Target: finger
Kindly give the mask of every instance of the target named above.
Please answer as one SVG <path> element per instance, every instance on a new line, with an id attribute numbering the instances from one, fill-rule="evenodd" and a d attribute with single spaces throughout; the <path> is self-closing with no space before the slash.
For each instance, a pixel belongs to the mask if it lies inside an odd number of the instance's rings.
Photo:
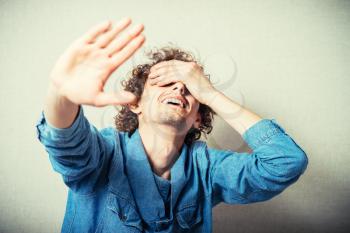
<path id="1" fill-rule="evenodd" d="M 162 64 L 162 66 L 152 70 L 152 67 L 151 70 L 150 77 L 156 77 L 162 75 L 173 73 L 180 75 L 181 73 L 181 68 L 182 70 L 185 66 L 184 64 L 178 63 L 180 64 L 172 63 L 168 63 L 166 64 Z"/>
<path id="2" fill-rule="evenodd" d="M 177 74 L 181 73 L 178 71 L 181 69 L 180 67 L 166 66 L 159 69 L 152 71 L 151 72 L 149 75 L 149 78 L 154 78 L 164 75 L 170 75 Z"/>
<path id="3" fill-rule="evenodd" d="M 122 49 L 135 38 L 140 35 L 143 30 L 144 30 L 144 26 L 141 24 L 140 24 L 134 27 L 127 33 L 121 36 L 110 43 L 106 48 L 106 49 L 110 55 L 111 56 L 116 53 Z"/>
<path id="4" fill-rule="evenodd" d="M 108 105 L 119 105 L 133 103 L 137 100 L 137 98 L 133 93 L 125 91 L 120 91 L 116 93 L 108 93 L 102 92 L 97 95 L 95 101 L 95 105 L 100 107 Z"/>
<path id="5" fill-rule="evenodd" d="M 157 78 L 157 76 L 158 78 L 160 74 L 155 71 L 151 71 L 148 76 L 148 78 L 153 79 Z"/>
<path id="6" fill-rule="evenodd" d="M 82 41 L 85 43 L 92 43 L 98 36 L 106 31 L 110 28 L 111 24 L 110 20 L 107 20 L 93 27 L 86 33 L 81 37 L 81 41 Z"/>
<path id="7" fill-rule="evenodd" d="M 179 81 L 179 80 L 176 75 L 172 74 L 164 76 L 162 76 L 156 77 L 158 78 L 152 79 L 150 80 L 150 84 L 153 85 L 157 84 L 158 86 L 167 85 L 167 84 Z"/>
<path id="8" fill-rule="evenodd" d="M 154 85 L 158 82 L 162 81 L 163 79 L 161 77 L 157 77 L 157 78 L 150 79 L 149 83 L 151 84 L 149 85 Z"/>
<path id="9" fill-rule="evenodd" d="M 163 79 L 163 80 L 156 83 L 156 85 L 161 87 L 162 86 L 168 85 L 168 84 L 176 82 L 171 79 Z"/>
<path id="10" fill-rule="evenodd" d="M 164 79 L 174 79 L 179 80 L 179 76 L 180 77 L 176 72 L 168 72 L 170 73 L 160 74 L 156 76 L 147 76 L 150 78 L 150 82 L 155 82 L 160 81 Z"/>
<path id="11" fill-rule="evenodd" d="M 182 65 L 181 61 L 177 60 L 168 60 L 170 61 L 165 61 L 158 63 L 151 68 L 151 70 L 153 69 L 155 70 L 162 69 L 162 68 L 175 66 Z"/>
<path id="12" fill-rule="evenodd" d="M 158 77 L 162 75 L 166 75 L 170 73 L 171 71 L 170 72 L 170 67 L 166 66 L 167 67 L 162 67 L 162 69 L 159 69 L 151 71 L 150 75 L 149 73 L 149 78 L 154 78 Z"/>
<path id="13" fill-rule="evenodd" d="M 151 73 L 156 71 L 160 66 L 161 68 L 161 64 L 162 66 L 164 62 L 165 63 L 168 61 L 165 61 L 158 63 L 154 65 L 150 68 L 150 71 Z"/>
<path id="14" fill-rule="evenodd" d="M 101 48 L 103 48 L 107 46 L 117 35 L 130 25 L 131 21 L 132 20 L 128 17 L 126 17 L 119 21 L 115 27 L 106 33 L 100 36 L 96 42 L 96 45 Z"/>
<path id="15" fill-rule="evenodd" d="M 145 40 L 145 37 L 142 35 L 140 35 L 135 38 L 123 48 L 120 52 L 116 54 L 111 57 L 112 61 L 112 70 L 114 70 L 122 64 L 131 56 L 135 53 L 135 51 L 141 47 Z"/>

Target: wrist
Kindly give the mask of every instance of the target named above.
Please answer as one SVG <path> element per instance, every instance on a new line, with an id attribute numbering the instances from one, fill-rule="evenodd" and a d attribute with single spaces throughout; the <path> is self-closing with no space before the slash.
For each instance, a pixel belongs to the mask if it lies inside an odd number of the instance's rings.
<path id="1" fill-rule="evenodd" d="M 57 104 L 61 105 L 70 106 L 68 107 L 78 106 L 78 105 L 69 100 L 63 93 L 61 89 L 63 88 L 58 88 L 55 84 L 51 82 L 49 85 L 47 94 L 47 98 L 52 100 L 56 100 L 54 102 Z"/>
<path id="2" fill-rule="evenodd" d="M 202 96 L 203 101 L 200 102 L 210 107 L 212 107 L 215 102 L 216 97 L 221 93 L 221 92 L 216 89 L 213 87 L 203 91 Z"/>

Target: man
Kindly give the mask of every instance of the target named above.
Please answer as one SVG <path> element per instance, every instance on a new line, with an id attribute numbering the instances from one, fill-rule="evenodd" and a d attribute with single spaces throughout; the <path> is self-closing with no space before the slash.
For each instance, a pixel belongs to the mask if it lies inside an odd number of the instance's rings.
<path id="1" fill-rule="evenodd" d="M 62 232 L 212 232 L 212 207 L 221 202 L 232 204 L 244 204 L 268 200 L 280 193 L 297 180 L 307 167 L 308 159 L 304 152 L 275 120 L 263 119 L 228 98 L 212 86 L 202 67 L 188 54 L 180 50 L 169 48 L 165 48 L 151 54 L 152 63 L 137 66 L 133 71 L 130 79 L 123 83 L 125 89 L 118 93 L 106 93 L 102 91 L 110 75 L 134 53 L 144 43 L 143 25 L 138 25 L 129 31 L 122 34 L 131 23 L 131 19 L 126 18 L 113 25 L 108 21 L 96 26 L 73 43 L 58 60 L 51 73 L 51 81 L 43 113 L 37 125 L 38 138 L 47 150 L 54 169 L 62 175 L 65 183 L 69 188 L 68 199 Z M 197 140 L 201 134 L 210 132 L 214 112 L 221 117 L 240 134 L 254 152 L 250 154 L 208 148 L 205 142 Z M 113 128 L 98 130 L 88 122 L 83 113 L 82 104 L 95 106 L 118 105 L 124 106 L 116 118 L 117 130 Z"/>

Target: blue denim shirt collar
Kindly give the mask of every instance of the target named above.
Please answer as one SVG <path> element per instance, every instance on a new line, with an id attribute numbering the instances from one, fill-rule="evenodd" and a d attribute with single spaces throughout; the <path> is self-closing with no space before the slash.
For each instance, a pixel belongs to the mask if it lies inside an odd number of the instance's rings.
<path id="1" fill-rule="evenodd" d="M 126 171 L 136 204 L 139 208 L 139 211 L 143 219 L 147 222 L 154 222 L 158 221 L 165 216 L 165 209 L 163 200 L 158 190 L 154 179 L 152 170 L 145 151 L 138 129 L 137 128 L 130 138 L 126 145 L 127 154 L 130 155 L 126 159 L 125 163 L 126 165 Z M 185 184 L 187 179 L 185 169 L 185 163 L 188 151 L 187 145 L 183 144 L 180 155 L 171 169 L 171 208 L 173 209 L 181 191 Z"/>

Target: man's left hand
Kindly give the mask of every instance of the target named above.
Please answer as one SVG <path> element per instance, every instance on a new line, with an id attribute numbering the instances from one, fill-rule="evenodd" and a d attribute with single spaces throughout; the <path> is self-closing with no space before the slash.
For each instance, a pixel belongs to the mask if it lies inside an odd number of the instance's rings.
<path id="1" fill-rule="evenodd" d="M 182 82 L 186 87 L 192 95 L 195 98 L 201 103 L 208 105 L 211 96 L 214 96 L 216 90 L 210 82 L 208 78 L 204 75 L 203 71 L 199 65 L 194 62 L 187 62 L 176 60 L 170 60 L 161 62 L 155 65 L 151 68 L 149 76 L 151 85 L 165 86 L 172 83 L 178 82 Z"/>

